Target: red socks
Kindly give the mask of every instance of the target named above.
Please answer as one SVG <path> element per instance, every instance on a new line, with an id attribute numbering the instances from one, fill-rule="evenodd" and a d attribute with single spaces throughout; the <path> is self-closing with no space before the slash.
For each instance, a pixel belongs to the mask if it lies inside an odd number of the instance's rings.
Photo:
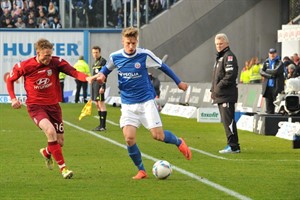
<path id="1" fill-rule="evenodd" d="M 65 163 L 64 158 L 62 154 L 62 150 L 60 145 L 56 142 L 58 141 L 53 141 L 55 142 L 48 142 L 48 146 L 47 148 L 49 152 L 50 152 L 57 163 L 59 167 L 61 170 L 65 167 Z M 45 152 L 44 153 L 45 155 Z"/>

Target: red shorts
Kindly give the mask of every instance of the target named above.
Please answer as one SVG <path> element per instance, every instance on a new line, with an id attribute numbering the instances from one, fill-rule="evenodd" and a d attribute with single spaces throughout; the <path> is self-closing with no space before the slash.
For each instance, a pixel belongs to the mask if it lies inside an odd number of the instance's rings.
<path id="1" fill-rule="evenodd" d="M 64 132 L 64 130 L 62 118 L 62 114 L 61 107 L 58 105 L 60 104 L 48 105 L 38 105 L 34 104 L 30 105 L 27 105 L 27 109 L 30 116 L 38 127 L 41 120 L 46 118 L 47 119 L 52 123 L 55 128 L 57 133 L 59 134 L 63 134 Z"/>

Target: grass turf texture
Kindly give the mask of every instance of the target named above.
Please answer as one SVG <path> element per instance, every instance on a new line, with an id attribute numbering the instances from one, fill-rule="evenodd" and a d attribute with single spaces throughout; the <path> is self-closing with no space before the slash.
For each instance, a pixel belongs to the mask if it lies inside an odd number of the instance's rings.
<path id="1" fill-rule="evenodd" d="M 39 153 L 39 149 L 47 145 L 45 136 L 33 123 L 29 117 L 25 107 L 20 110 L 13 110 L 9 104 L 0 104 L 0 199 L 234 199 L 236 198 L 174 170 L 172 175 L 166 180 L 156 180 L 151 172 L 154 161 L 144 158 L 144 164 L 149 175 L 149 179 L 137 181 L 130 178 L 138 172 L 127 154 L 127 150 L 102 139 L 96 137 L 86 132 L 65 124 L 65 145 L 63 149 L 65 160 L 70 169 L 74 171 L 74 177 L 70 180 L 63 179 L 56 165 L 52 172 L 45 167 L 44 161 Z M 226 145 L 225 133 L 221 124 L 209 123 L 197 123 L 195 119 L 190 119 L 161 115 L 165 129 L 172 130 L 178 137 L 184 137 L 190 147 L 224 158 L 220 159 L 192 150 L 193 156 L 191 161 L 186 161 L 176 147 L 153 140 L 147 130 L 141 127 L 138 131 L 137 142 L 142 152 L 155 158 L 167 160 L 173 165 L 196 175 L 204 178 L 252 199 L 300 199 L 299 185 L 300 169 L 300 149 L 292 149 L 292 142 L 271 136 L 264 136 L 245 131 L 239 131 L 242 154 L 219 155 L 218 151 Z M 85 117 L 79 122 L 78 117 L 84 104 L 62 104 L 64 120 L 84 129 L 89 130 L 97 126 L 99 120 L 93 117 L 98 115 L 94 106 L 92 116 Z M 107 132 L 96 132 L 104 136 L 124 145 L 124 140 L 120 127 L 107 123 Z M 108 107 L 108 120 L 119 124 L 120 108 Z"/>

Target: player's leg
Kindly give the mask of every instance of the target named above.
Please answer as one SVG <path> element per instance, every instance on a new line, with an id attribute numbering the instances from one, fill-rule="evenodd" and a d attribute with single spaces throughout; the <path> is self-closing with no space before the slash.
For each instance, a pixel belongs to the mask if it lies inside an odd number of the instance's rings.
<path id="1" fill-rule="evenodd" d="M 131 178 L 136 179 L 142 179 L 147 177 L 147 175 L 143 164 L 142 159 L 141 153 L 136 143 L 136 127 L 129 125 L 123 127 L 123 133 L 127 146 L 128 153 L 133 162 L 138 169 L 139 171 L 137 175 Z"/>
<path id="2" fill-rule="evenodd" d="M 163 130 L 161 119 L 156 104 L 154 100 L 149 100 L 151 101 L 146 102 L 143 104 L 144 114 L 140 116 L 142 123 L 146 128 L 150 130 L 152 137 L 156 140 L 171 144 L 175 144 L 187 159 L 190 160 L 192 156 L 192 154 L 190 150 L 183 139 L 178 137 L 170 131 L 166 130 Z"/>
<path id="3" fill-rule="evenodd" d="M 99 95 L 102 97 L 103 97 L 99 102 L 100 114 L 99 112 L 100 123 L 100 127 L 103 129 L 101 130 L 106 130 L 106 122 L 107 114 L 106 105 L 104 99 L 104 94 Z"/>
<path id="4" fill-rule="evenodd" d="M 122 112 L 120 120 L 120 126 L 122 129 L 125 141 L 126 141 L 128 153 L 133 162 L 138 169 L 139 170 L 136 176 L 132 177 L 133 179 L 137 179 L 137 180 L 145 178 L 147 178 L 147 174 L 143 165 L 141 153 L 136 143 L 136 131 L 138 126 L 139 128 L 140 124 L 139 117 L 140 116 L 135 113 L 136 109 L 136 105 L 134 104 L 135 105 L 122 104 L 121 112 Z"/>
<path id="5" fill-rule="evenodd" d="M 80 81 L 76 79 L 75 78 L 76 86 L 75 101 L 75 103 L 78 103 L 79 101 L 80 92 L 81 88 L 81 81 Z"/>
<path id="6" fill-rule="evenodd" d="M 83 92 L 83 99 L 84 103 L 87 103 L 87 93 L 88 83 L 86 82 L 82 82 Z"/>

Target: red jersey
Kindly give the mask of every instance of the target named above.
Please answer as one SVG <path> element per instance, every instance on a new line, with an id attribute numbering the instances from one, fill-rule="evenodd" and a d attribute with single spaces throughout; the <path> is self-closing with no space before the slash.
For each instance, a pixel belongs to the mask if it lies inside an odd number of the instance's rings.
<path id="1" fill-rule="evenodd" d="M 7 89 L 11 99 L 16 98 L 14 91 L 14 81 L 18 80 L 22 75 L 24 78 L 24 85 L 27 95 L 26 104 L 51 105 L 62 101 L 61 96 L 61 89 L 59 79 L 59 72 L 62 72 L 75 78 L 81 81 L 86 81 L 87 76 L 83 73 L 79 72 L 74 68 L 66 61 L 59 57 L 53 56 L 51 62 L 46 66 L 37 62 L 36 57 L 31 58 L 16 64 L 14 66 L 7 80 Z"/>

